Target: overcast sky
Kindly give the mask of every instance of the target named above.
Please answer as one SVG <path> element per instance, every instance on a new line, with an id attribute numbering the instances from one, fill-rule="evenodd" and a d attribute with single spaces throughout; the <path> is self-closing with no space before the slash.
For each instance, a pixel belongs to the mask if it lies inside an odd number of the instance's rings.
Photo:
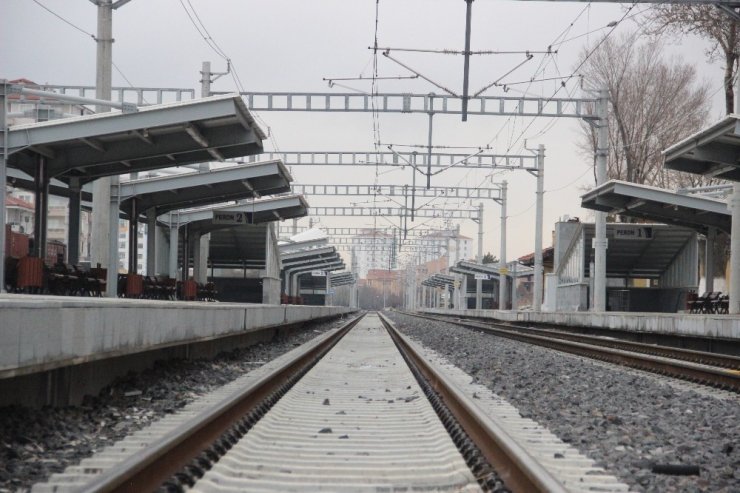
<path id="1" fill-rule="evenodd" d="M 199 88 L 201 62 L 211 60 L 213 71 L 225 71 L 226 61 L 204 42 L 185 11 L 192 6 L 213 40 L 233 63 L 233 67 L 247 91 L 348 91 L 342 87 L 329 88 L 323 78 L 372 76 L 373 56 L 368 47 L 373 44 L 376 18 L 375 0 L 182 0 L 133 0 L 113 13 L 113 61 L 121 72 L 113 71 L 114 86 Z M 537 55 L 503 80 L 512 82 L 571 75 L 580 51 L 608 33 L 607 24 L 622 19 L 630 5 L 480 0 L 473 3 L 472 50 L 545 51 L 551 44 L 558 54 Z M 95 85 L 95 41 L 87 34 L 96 32 L 96 7 L 87 0 L 3 0 L 3 15 L 0 24 L 0 78 L 27 78 L 39 83 Z M 582 188 L 593 185 L 592 160 L 577 153 L 579 123 L 571 119 L 537 119 L 471 116 L 465 123 L 456 115 L 437 115 L 434 121 L 434 145 L 471 147 L 492 145 L 492 152 L 517 154 L 543 143 L 546 147 L 544 246 L 549 246 L 554 221 L 566 214 L 588 220 L 592 215 L 578 206 Z M 377 31 L 379 47 L 462 50 L 464 46 L 465 4 L 462 0 L 380 0 Z M 370 151 L 375 147 L 372 114 L 264 113 L 259 114 L 275 138 L 266 144 L 266 150 L 297 151 Z M 432 178 L 433 186 L 473 186 L 505 180 L 509 183 L 508 259 L 533 251 L 535 178 L 523 172 L 498 172 L 451 169 Z M 354 169 L 293 167 L 297 184 L 411 184 L 411 169 Z M 394 52 L 396 57 L 445 87 L 461 93 L 463 58 L 456 55 Z M 696 37 L 670 41 L 672 53 L 695 64 L 714 94 L 711 120 L 722 116 L 721 65 L 707 65 L 702 54 L 707 45 Z M 427 144 L 427 115 L 379 114 L 378 118 L 380 141 L 395 144 Z M 472 56 L 469 86 L 475 91 L 506 74 L 524 59 L 523 54 Z M 500 207 L 487 202 L 484 215 L 484 250 L 498 255 Z M 378 92 L 443 93 L 428 82 L 419 79 L 378 81 Z M 532 96 L 551 97 L 558 81 L 512 86 L 509 96 L 525 90 Z M 344 198 L 308 197 L 313 206 L 355 203 L 372 206 L 373 198 Z M 320 218 L 327 226 L 373 226 L 373 218 Z M 406 70 L 378 54 L 378 76 L 408 75 Z M 635 28 L 645 5 L 636 5 L 611 35 Z M 213 91 L 234 91 L 237 87 L 233 78 L 225 75 L 213 84 Z M 438 208 L 468 208 L 472 204 L 438 200 L 429 205 Z M 462 233 L 476 239 L 478 225 L 469 220 L 461 222 Z M 583 96 L 574 79 L 557 96 Z M 370 81 L 346 81 L 346 86 L 370 92 Z M 40 7 L 39 2 L 72 23 L 77 29 Z M 377 206 L 394 206 L 383 198 L 377 198 Z M 486 95 L 502 95 L 501 88 L 492 88 Z M 388 220 L 377 219 L 377 226 L 388 226 Z M 437 219 L 423 226 L 440 227 Z"/>

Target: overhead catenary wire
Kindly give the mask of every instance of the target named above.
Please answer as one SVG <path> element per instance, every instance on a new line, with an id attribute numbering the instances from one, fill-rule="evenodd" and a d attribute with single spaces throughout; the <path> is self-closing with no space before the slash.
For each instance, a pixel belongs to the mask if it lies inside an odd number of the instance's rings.
<path id="1" fill-rule="evenodd" d="M 227 62 L 228 72 L 232 79 L 237 89 L 241 93 L 247 92 L 246 91 L 238 74 L 238 69 L 233 61 L 211 35 L 195 8 L 189 0 L 178 0 L 191 23 L 205 43 L 220 57 Z M 256 112 L 250 109 L 251 113 L 259 123 L 266 127 L 268 133 L 268 137 L 272 143 L 275 151 L 279 153 L 279 148 L 276 137 L 272 131 L 271 126 Z M 187 2 L 187 7 L 184 3 Z"/>
<path id="2" fill-rule="evenodd" d="M 31 0 L 36 4 L 51 14 L 55 17 L 76 30 L 85 35 L 88 36 L 96 42 L 99 40 L 93 33 L 89 32 L 75 24 L 69 20 L 48 7 L 38 0 Z M 112 66 L 130 87 L 134 88 L 135 87 L 115 62 L 111 62 Z M 143 102 L 148 105 L 150 103 L 142 96 Z"/>

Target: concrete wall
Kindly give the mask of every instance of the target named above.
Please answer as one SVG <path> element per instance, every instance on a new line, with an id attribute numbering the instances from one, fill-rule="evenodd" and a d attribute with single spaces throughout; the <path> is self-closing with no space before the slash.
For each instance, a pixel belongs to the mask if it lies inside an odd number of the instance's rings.
<path id="1" fill-rule="evenodd" d="M 588 309 L 588 283 L 573 283 L 573 284 L 557 286 L 556 289 L 556 311 L 583 311 Z"/>
<path id="2" fill-rule="evenodd" d="M 488 310 L 456 310 L 422 309 L 422 312 L 495 319 L 513 322 L 530 323 L 560 324 L 583 327 L 618 329 L 639 332 L 650 332 L 686 336 L 710 337 L 728 339 L 740 339 L 740 316 L 720 315 L 707 315 L 613 312 L 523 312 Z"/>

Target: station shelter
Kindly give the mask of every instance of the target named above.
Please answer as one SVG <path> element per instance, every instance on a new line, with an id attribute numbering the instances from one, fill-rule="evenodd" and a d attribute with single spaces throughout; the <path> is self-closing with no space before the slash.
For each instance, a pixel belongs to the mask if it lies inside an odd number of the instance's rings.
<path id="1" fill-rule="evenodd" d="M 283 302 L 294 304 L 326 305 L 331 288 L 331 272 L 345 269 L 345 265 L 335 247 L 328 244 L 326 236 L 318 238 L 308 238 L 304 240 L 283 240 L 279 246 L 281 264 L 282 298 Z"/>
<path id="2" fill-rule="evenodd" d="M 282 195 L 274 197 L 241 201 L 236 204 L 221 205 L 177 211 L 160 216 L 158 220 L 166 225 L 179 239 L 170 240 L 169 263 L 173 273 L 183 279 L 191 277 L 191 268 L 199 263 L 199 248 L 192 248 L 203 235 L 210 234 L 209 262 L 210 278 L 216 285 L 219 300 L 275 304 L 280 304 L 280 274 L 281 264 L 275 225 L 278 220 L 302 217 L 307 214 L 308 205 L 302 195 Z M 174 252 L 175 245 L 182 245 Z"/>
<path id="3" fill-rule="evenodd" d="M 255 122 L 241 97 L 231 94 L 181 102 L 153 105 L 127 112 L 116 111 L 43 122 L 10 126 L 4 136 L 7 153 L 7 167 L 19 170 L 32 179 L 35 198 L 34 250 L 29 258 L 41 259 L 44 255 L 47 235 L 48 198 L 52 181 L 61 182 L 67 186 L 70 201 L 68 250 L 70 263 L 76 263 L 79 250 L 80 215 L 83 186 L 99 178 L 159 169 L 258 154 L 262 152 L 262 141 L 266 136 Z M 116 187 L 111 187 L 110 229 L 106 238 L 102 239 L 110 244 L 110 263 L 106 266 L 108 286 L 117 285 L 118 255 L 118 196 Z M 4 200 L 4 186 L 0 198 Z"/>
<path id="4" fill-rule="evenodd" d="M 608 243 L 606 262 L 607 311 L 665 312 L 672 313 L 685 309 L 688 293 L 695 292 L 698 286 L 698 243 L 697 232 L 691 228 L 674 225 L 651 223 L 606 223 L 606 235 Z M 546 275 L 545 306 L 547 310 L 564 311 L 586 311 L 593 305 L 594 252 L 592 245 L 595 234 L 595 224 L 573 220 L 555 223 L 554 273 Z M 589 196 L 584 196 L 584 207 L 593 206 Z"/>

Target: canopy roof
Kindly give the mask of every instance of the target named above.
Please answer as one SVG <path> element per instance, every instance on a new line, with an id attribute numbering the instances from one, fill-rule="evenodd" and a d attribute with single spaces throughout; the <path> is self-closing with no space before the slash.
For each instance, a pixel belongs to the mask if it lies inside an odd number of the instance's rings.
<path id="1" fill-rule="evenodd" d="M 334 287 L 342 286 L 356 283 L 355 275 L 351 272 L 339 272 L 341 273 L 331 274 L 330 277 L 330 285 Z"/>
<path id="2" fill-rule="evenodd" d="M 606 234 L 608 242 L 606 263 L 607 269 L 607 277 L 650 278 L 659 278 L 673 262 L 685 246 L 692 241 L 696 241 L 696 232 L 692 229 L 662 224 L 642 224 L 608 223 Z M 585 243 L 583 248 L 584 264 L 590 277 L 590 272 L 588 267 L 593 261 L 593 252 L 592 243 L 595 233 L 595 227 L 593 223 L 584 223 L 583 230 Z"/>
<path id="3" fill-rule="evenodd" d="M 308 273 L 314 270 L 332 271 L 344 269 L 346 267 L 342 259 L 337 256 L 336 258 L 318 259 L 310 261 L 307 265 L 299 266 L 293 266 L 285 269 L 285 273 L 288 275 L 298 274 L 297 275 Z"/>
<path id="4" fill-rule="evenodd" d="M 307 213 L 308 205 L 302 195 L 285 195 L 276 197 L 260 199 L 237 204 L 229 204 L 182 211 L 172 215 L 172 224 L 167 214 L 159 216 L 159 220 L 170 226 L 174 225 L 183 226 L 188 225 L 190 232 L 208 233 L 215 230 L 232 228 L 237 229 L 243 225 L 224 224 L 214 219 L 214 213 L 241 213 L 246 220 L 248 224 L 256 224 L 297 217 L 304 217 Z"/>
<path id="5" fill-rule="evenodd" d="M 740 181 L 740 115 L 732 114 L 715 124 L 694 134 L 663 151 L 665 159 L 665 167 L 669 169 L 704 175 L 727 180 Z"/>
<path id="6" fill-rule="evenodd" d="M 437 273 L 422 281 L 422 285 L 436 287 L 454 286 L 455 278 L 451 276 L 439 273 Z"/>
<path id="7" fill-rule="evenodd" d="M 457 262 L 454 266 L 450 267 L 450 271 L 456 273 L 469 275 L 482 274 L 488 275 L 490 279 L 498 279 L 499 275 L 499 271 L 498 264 L 480 264 L 463 260 Z"/>
<path id="8" fill-rule="evenodd" d="M 21 169 L 33 177 L 38 156 L 43 156 L 46 161 L 47 175 L 67 182 L 74 177 L 84 183 L 100 177 L 257 154 L 262 152 L 262 141 L 266 136 L 255 122 L 239 95 L 223 95 L 200 99 L 143 107 L 136 113 L 108 112 L 10 127 L 8 133 L 8 165 Z"/>
<path id="9" fill-rule="evenodd" d="M 217 169 L 206 172 L 195 172 L 163 177 L 151 178 L 130 181 L 121 184 L 121 208 L 126 209 L 132 198 L 136 198 L 139 212 L 155 208 L 157 216 L 173 210 L 194 207 L 233 200 L 249 199 L 261 196 L 289 192 L 292 178 L 287 169 L 279 159 L 258 163 Z"/>
<path id="10" fill-rule="evenodd" d="M 731 215 L 724 201 L 692 195 L 688 195 L 654 187 L 615 180 L 612 180 L 594 189 L 582 196 L 582 207 L 632 217 L 690 228 L 705 235 L 711 226 L 729 233 L 731 228 Z"/>
<path id="11" fill-rule="evenodd" d="M 283 254 L 281 253 L 281 261 L 284 269 L 295 266 L 308 264 L 312 262 L 330 259 L 340 258 L 334 246 L 325 246 L 325 247 L 303 250 L 291 253 Z"/>

